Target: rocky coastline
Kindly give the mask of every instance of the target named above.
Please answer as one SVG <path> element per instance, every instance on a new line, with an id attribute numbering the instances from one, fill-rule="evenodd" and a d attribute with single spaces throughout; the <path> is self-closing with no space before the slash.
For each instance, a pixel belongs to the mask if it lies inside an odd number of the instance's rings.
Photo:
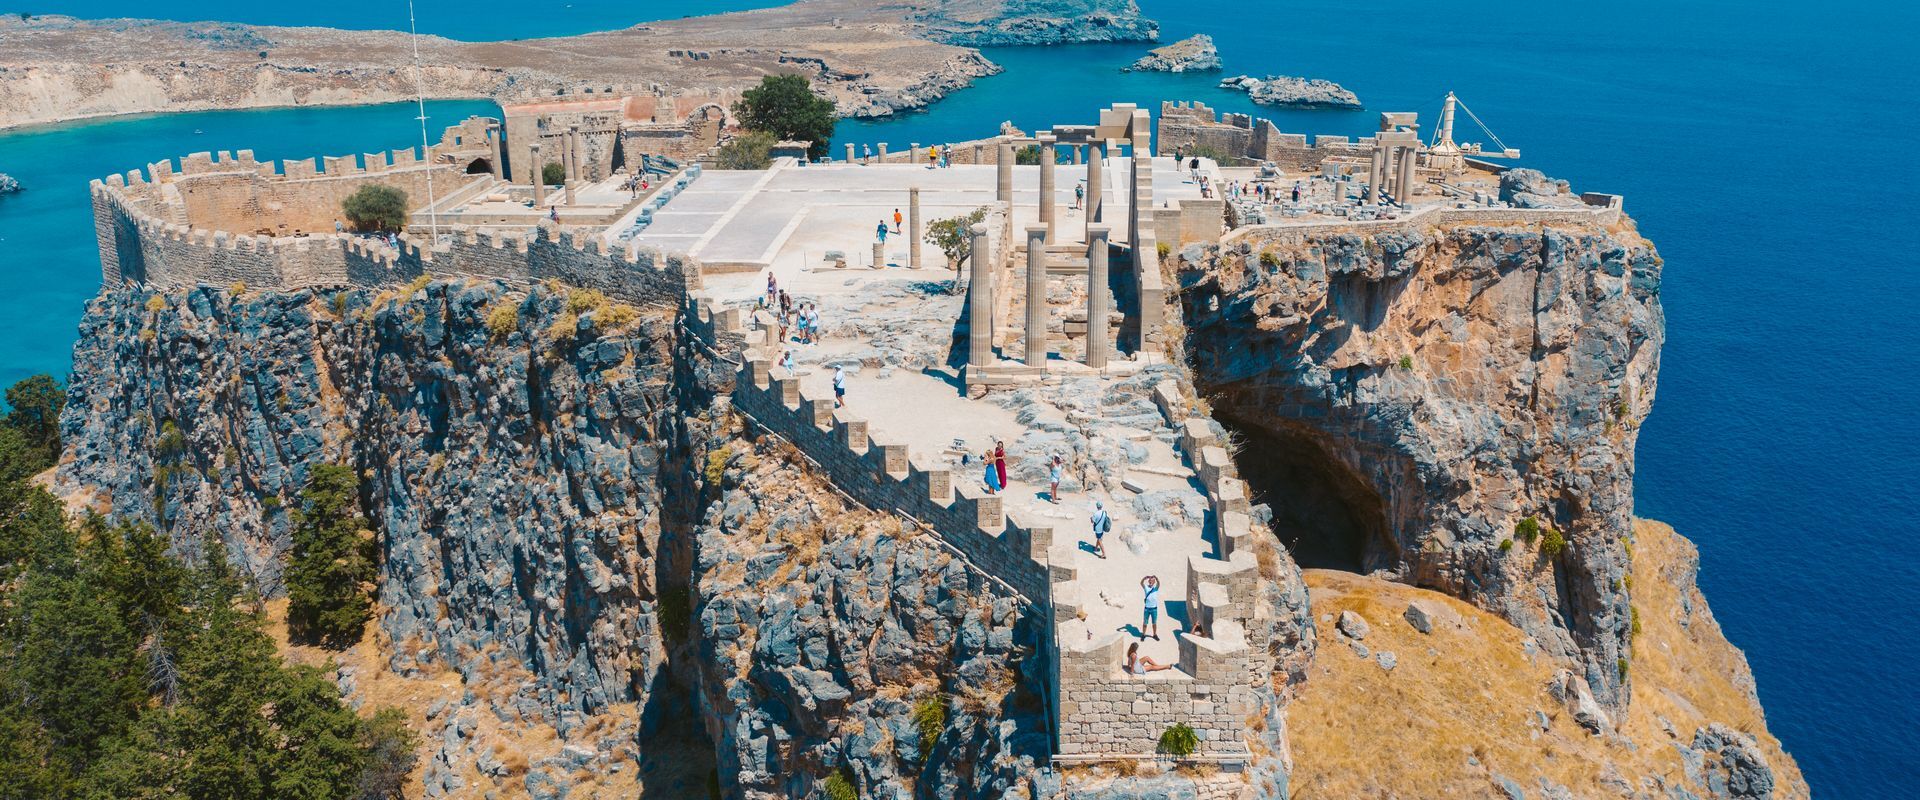
<path id="1" fill-rule="evenodd" d="M 0 173 L 0 194 L 6 194 L 20 192 L 22 188 L 18 180 L 5 173 Z"/>
<path id="2" fill-rule="evenodd" d="M 1303 108 L 1360 109 L 1363 105 L 1355 94 L 1336 83 L 1322 79 L 1287 76 L 1269 76 L 1262 78 L 1241 75 L 1221 80 L 1220 88 L 1247 92 L 1252 101 L 1262 105 Z"/>
<path id="3" fill-rule="evenodd" d="M 1127 67 L 1123 71 L 1154 71 L 1175 73 L 1219 70 L 1222 65 L 1217 48 L 1212 38 L 1204 33 L 1196 35 L 1165 46 L 1150 50 L 1148 54 Z"/>
<path id="4" fill-rule="evenodd" d="M 880 117 L 921 108 L 997 70 L 974 46 L 1153 40 L 1158 28 L 1131 0 L 1081 0 L 1070 8 L 1027 0 L 945 0 L 917 10 L 873 6 L 852 0 L 812 0 L 783 7 L 650 23 L 614 31 L 537 40 L 465 42 L 430 36 L 420 39 L 423 94 L 436 99 L 481 98 L 509 101 L 598 87 L 665 94 L 746 88 L 770 72 L 805 72 L 846 117 Z M 408 100 L 414 96 L 411 41 L 406 33 L 142 20 L 84 20 L 54 15 L 26 17 L 0 17 L 0 129 L 119 114 L 314 105 L 353 105 Z"/>

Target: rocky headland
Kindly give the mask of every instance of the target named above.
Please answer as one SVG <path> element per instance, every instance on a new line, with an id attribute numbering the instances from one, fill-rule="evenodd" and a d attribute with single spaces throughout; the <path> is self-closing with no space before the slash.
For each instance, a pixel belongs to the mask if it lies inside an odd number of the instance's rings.
<path id="1" fill-rule="evenodd" d="M 0 173 L 0 194 L 5 194 L 19 192 L 22 188 L 18 181 L 14 178 L 4 173 Z"/>
<path id="2" fill-rule="evenodd" d="M 1196 35 L 1162 47 L 1152 49 L 1144 56 L 1127 67 L 1124 71 L 1154 71 L 1178 73 L 1193 71 L 1207 71 L 1218 70 L 1222 66 L 1218 51 L 1212 38 L 1204 33 Z"/>
<path id="3" fill-rule="evenodd" d="M 1358 109 L 1363 107 L 1355 94 L 1336 83 L 1322 79 L 1287 76 L 1269 76 L 1262 78 L 1241 75 L 1221 80 L 1219 87 L 1247 92 L 1251 100 L 1257 104 L 1288 107 Z"/>
<path id="4" fill-rule="evenodd" d="M 421 84 L 427 97 L 519 99 L 586 87 L 620 87 L 668 94 L 746 88 L 768 73 L 807 74 L 845 116 L 874 117 L 922 107 L 999 69 L 972 47 L 976 45 L 1152 40 L 1158 29 L 1130 0 L 1082 0 L 1068 7 L 1029 0 L 948 0 L 914 9 L 841 0 L 809 0 L 778 8 L 649 23 L 619 30 L 566 37 L 498 42 L 465 42 L 423 35 Z M 414 96 L 411 42 L 406 33 L 145 20 L 82 20 L 66 16 L 0 17 L 0 128 L 116 114 L 302 105 L 346 105 L 406 100 Z"/>

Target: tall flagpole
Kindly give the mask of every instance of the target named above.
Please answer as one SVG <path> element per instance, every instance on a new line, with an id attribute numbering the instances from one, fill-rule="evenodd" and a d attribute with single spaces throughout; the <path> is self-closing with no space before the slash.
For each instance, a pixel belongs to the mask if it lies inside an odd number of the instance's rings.
<path id="1" fill-rule="evenodd" d="M 428 140 L 427 125 L 427 116 L 424 109 L 423 71 L 419 52 L 417 25 L 413 0 L 408 0 L 409 20 L 416 92 L 417 118 L 420 128 L 423 159 L 427 165 L 427 188 L 429 196 L 429 207 L 430 227 L 433 243 L 438 244 L 437 203 L 433 182 L 433 173 L 432 154 Z"/>

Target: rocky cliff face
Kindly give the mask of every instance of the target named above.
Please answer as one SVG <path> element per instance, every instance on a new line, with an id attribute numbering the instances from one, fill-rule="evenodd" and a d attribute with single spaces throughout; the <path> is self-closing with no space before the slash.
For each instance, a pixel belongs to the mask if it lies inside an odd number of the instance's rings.
<path id="1" fill-rule="evenodd" d="M 673 496 L 672 317 L 612 308 L 574 314 L 564 292 L 506 293 L 500 285 L 433 283 L 399 290 L 236 294 L 209 288 L 167 295 L 111 290 L 91 302 L 80 333 L 63 432 L 71 456 L 58 472 L 61 485 L 120 518 L 153 522 L 189 551 L 211 534 L 267 595 L 279 593 L 293 504 L 309 470 L 318 463 L 348 463 L 362 475 L 361 504 L 380 532 L 379 633 L 390 642 L 389 667 L 403 675 L 454 667 L 475 681 L 496 668 L 524 669 L 529 677 L 495 706 L 551 723 L 563 733 L 614 703 L 643 702 L 664 659 L 655 612 L 663 507 Z M 519 319 L 510 333 L 488 328 L 489 311 L 497 321 Z"/>
<path id="2" fill-rule="evenodd" d="M 935 41 L 969 47 L 1104 42 L 1153 41 L 1158 38 L 1158 24 L 1143 17 L 1135 0 L 951 0 L 908 16 L 911 21 L 923 26 L 924 36 Z"/>
<path id="3" fill-rule="evenodd" d="M 1216 249 L 1188 248 L 1180 277 L 1187 307 L 1189 358 L 1218 418 L 1235 424 L 1246 445 L 1238 462 L 1275 513 L 1275 528 L 1303 565 L 1376 573 L 1463 598 L 1501 614 L 1530 634 L 1549 654 L 1583 665 L 1581 676 L 1603 706 L 1625 706 L 1630 620 L 1626 575 L 1635 436 L 1653 396 L 1663 325 L 1659 300 L 1660 258 L 1631 230 L 1458 227 L 1277 239 L 1243 238 Z"/>

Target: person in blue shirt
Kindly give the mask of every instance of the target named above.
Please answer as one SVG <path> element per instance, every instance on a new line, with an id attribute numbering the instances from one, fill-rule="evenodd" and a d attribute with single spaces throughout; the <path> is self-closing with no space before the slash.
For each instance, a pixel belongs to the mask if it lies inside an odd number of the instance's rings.
<path id="1" fill-rule="evenodd" d="M 1153 639 L 1158 640 L 1157 623 L 1160 607 L 1160 580 L 1155 575 L 1148 575 L 1141 580 L 1141 585 L 1144 593 L 1143 600 L 1143 621 L 1141 629 L 1141 638 L 1146 638 L 1150 626 Z"/>

